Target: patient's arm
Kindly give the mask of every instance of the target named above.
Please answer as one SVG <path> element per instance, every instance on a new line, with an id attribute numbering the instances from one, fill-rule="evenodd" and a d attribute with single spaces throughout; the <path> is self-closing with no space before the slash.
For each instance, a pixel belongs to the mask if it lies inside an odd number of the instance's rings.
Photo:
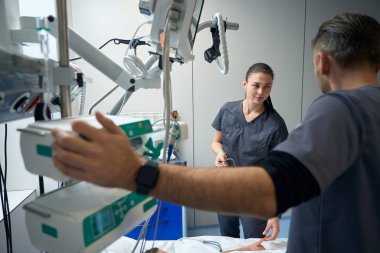
<path id="1" fill-rule="evenodd" d="M 222 252 L 225 253 L 237 251 L 261 251 L 266 249 L 260 244 L 268 238 L 266 237 L 250 245 L 243 247 L 231 250 L 225 251 Z M 147 253 L 167 253 L 167 252 L 162 250 L 158 248 L 153 248 L 146 251 L 144 252 Z"/>
<path id="2" fill-rule="evenodd" d="M 158 248 L 152 248 L 144 252 L 147 253 L 167 253 L 167 252 L 162 250 Z"/>
<path id="3" fill-rule="evenodd" d="M 248 246 L 243 247 L 227 251 L 223 251 L 223 253 L 225 253 L 237 251 L 261 251 L 266 249 L 260 244 L 267 239 L 266 237 Z"/>

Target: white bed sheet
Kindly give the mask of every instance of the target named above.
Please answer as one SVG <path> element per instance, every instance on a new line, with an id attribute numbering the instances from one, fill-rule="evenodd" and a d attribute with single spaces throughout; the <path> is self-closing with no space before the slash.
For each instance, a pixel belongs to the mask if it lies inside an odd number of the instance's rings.
<path id="1" fill-rule="evenodd" d="M 157 247 L 169 253 L 184 253 L 188 252 L 195 253 L 213 253 L 220 252 L 218 248 L 207 243 L 203 243 L 203 241 L 215 241 L 220 243 L 223 251 L 230 250 L 249 245 L 259 240 L 255 238 L 247 239 L 242 239 L 219 236 L 200 236 L 196 237 L 187 237 L 176 240 L 163 241 L 159 240 L 154 242 L 154 247 Z M 102 252 L 103 253 L 131 253 L 136 243 L 136 240 L 126 237 L 121 237 Z M 267 249 L 259 252 L 268 253 L 286 253 L 287 238 L 279 238 L 274 241 L 268 241 L 261 244 Z M 145 250 L 152 248 L 152 241 L 146 241 Z M 141 241 L 135 252 L 140 252 Z M 240 253 L 245 252 L 257 252 L 255 251 L 239 251 Z"/>

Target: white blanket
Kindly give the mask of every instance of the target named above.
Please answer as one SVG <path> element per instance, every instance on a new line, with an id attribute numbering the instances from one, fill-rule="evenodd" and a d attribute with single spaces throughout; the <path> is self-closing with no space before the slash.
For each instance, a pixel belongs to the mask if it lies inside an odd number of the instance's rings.
<path id="1" fill-rule="evenodd" d="M 188 252 L 195 253 L 213 253 L 220 252 L 215 242 L 218 242 L 221 246 L 223 251 L 230 250 L 250 245 L 259 240 L 260 239 L 242 239 L 218 236 L 201 236 L 197 237 L 187 237 L 176 240 L 164 241 L 155 241 L 153 245 L 169 253 L 184 253 Z M 126 237 L 121 237 L 101 253 L 131 253 L 136 243 L 136 240 Z M 282 253 L 286 252 L 287 238 L 280 238 L 273 241 L 267 241 L 262 243 L 266 250 L 260 252 Z M 152 241 L 146 241 L 145 250 L 152 248 Z M 141 246 L 141 242 L 140 242 L 135 252 L 140 252 Z M 238 251 L 241 252 L 255 252 L 253 251 Z"/>

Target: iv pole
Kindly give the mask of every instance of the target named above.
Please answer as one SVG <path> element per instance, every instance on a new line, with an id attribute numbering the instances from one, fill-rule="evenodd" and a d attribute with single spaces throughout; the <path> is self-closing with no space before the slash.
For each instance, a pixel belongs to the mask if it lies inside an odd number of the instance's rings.
<path id="1" fill-rule="evenodd" d="M 58 38 L 59 60 L 59 66 L 68 69 L 69 65 L 68 28 L 67 23 L 67 7 L 66 0 L 57 0 L 56 2 L 58 25 Z M 71 101 L 70 84 L 65 84 L 61 83 L 59 89 L 60 89 L 61 105 L 61 117 L 64 118 L 70 117 L 72 115 L 71 108 Z"/>

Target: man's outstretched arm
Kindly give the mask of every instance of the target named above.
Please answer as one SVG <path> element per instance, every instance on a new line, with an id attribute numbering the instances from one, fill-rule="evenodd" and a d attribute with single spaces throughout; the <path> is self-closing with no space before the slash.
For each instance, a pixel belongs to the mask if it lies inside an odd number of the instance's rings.
<path id="1" fill-rule="evenodd" d="M 229 169 L 219 168 L 194 168 L 165 164 L 159 164 L 159 175 L 156 187 L 149 193 L 156 198 L 186 206 L 205 210 L 258 216 L 264 218 L 274 217 L 276 210 L 276 199 L 274 185 L 270 176 L 265 170 L 259 167 L 245 167 Z M 123 131 L 110 120 L 97 112 L 96 117 L 104 128 L 97 129 L 82 121 L 74 122 L 72 126 L 75 134 L 71 134 L 57 129 L 53 130 L 54 141 L 53 145 L 54 155 L 53 159 L 55 166 L 68 176 L 108 187 L 117 187 L 135 191 L 136 187 L 135 180 L 140 166 L 145 163 L 144 159 L 136 155 Z"/>

